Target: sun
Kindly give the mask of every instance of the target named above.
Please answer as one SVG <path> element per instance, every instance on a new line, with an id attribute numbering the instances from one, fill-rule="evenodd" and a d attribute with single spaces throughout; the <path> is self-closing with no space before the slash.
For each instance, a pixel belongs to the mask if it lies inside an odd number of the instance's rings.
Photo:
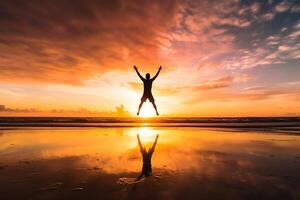
<path id="1" fill-rule="evenodd" d="M 141 109 L 140 113 L 140 117 L 146 118 L 150 117 L 154 117 L 155 115 L 155 110 L 152 105 L 151 103 L 147 102 L 146 101 Z"/>

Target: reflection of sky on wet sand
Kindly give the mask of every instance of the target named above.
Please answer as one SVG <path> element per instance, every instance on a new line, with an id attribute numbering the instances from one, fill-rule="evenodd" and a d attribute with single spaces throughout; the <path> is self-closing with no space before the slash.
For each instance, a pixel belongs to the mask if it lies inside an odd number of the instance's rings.
<path id="1" fill-rule="evenodd" d="M 269 199 L 299 199 L 300 183 L 300 137 L 296 135 L 264 133 L 257 131 L 240 132 L 227 130 L 218 130 L 194 128 L 177 128 L 173 129 L 167 128 L 142 128 L 63 128 L 2 130 L 0 141 L 0 179 L 1 187 L 0 192 L 5 194 L 5 187 L 12 190 L 26 183 L 31 191 L 51 183 L 44 180 L 54 175 L 50 181 L 57 182 L 61 181 L 71 189 L 83 181 L 91 188 L 95 187 L 94 194 L 102 191 L 96 189 L 95 184 L 102 188 L 109 187 L 119 191 L 109 198 L 135 198 L 142 197 L 141 191 L 155 191 L 157 196 L 152 198 L 170 199 L 179 198 L 185 196 L 189 198 L 201 196 L 205 199 L 226 197 L 236 199 L 252 198 Z M 153 172 L 156 176 L 140 184 L 134 193 L 125 186 L 116 185 L 117 179 L 123 177 L 136 177 L 140 172 L 142 163 L 136 136 L 140 134 L 143 145 L 149 148 L 155 140 L 155 135 L 159 134 L 158 142 L 152 160 Z M 68 178 L 61 176 L 67 173 Z M 20 183 L 19 180 L 24 178 L 24 182 Z M 37 194 L 28 193 L 29 196 Z M 33 176 L 28 178 L 28 174 Z M 4 181 L 7 185 L 3 186 Z"/>

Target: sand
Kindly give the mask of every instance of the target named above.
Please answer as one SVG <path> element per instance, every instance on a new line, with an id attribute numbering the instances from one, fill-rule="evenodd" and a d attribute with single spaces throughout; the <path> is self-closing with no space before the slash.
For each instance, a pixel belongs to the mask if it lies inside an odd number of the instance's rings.
<path id="1" fill-rule="evenodd" d="M 300 138 L 298 133 L 264 128 L 260 130 L 189 128 L 114 128 L 47 128 L 29 128 L 2 129 L 0 136 L 0 200 L 27 199 L 281 199 L 300 199 Z M 140 181 L 136 181 L 142 170 L 142 159 L 137 142 L 136 136 L 138 132 L 144 145 L 147 149 L 151 146 L 156 134 L 160 134 L 152 160 L 153 176 L 145 177 Z"/>

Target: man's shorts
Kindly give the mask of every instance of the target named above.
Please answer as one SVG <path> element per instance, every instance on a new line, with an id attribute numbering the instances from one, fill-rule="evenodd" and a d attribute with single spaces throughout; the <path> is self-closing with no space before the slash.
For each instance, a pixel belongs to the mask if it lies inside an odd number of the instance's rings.
<path id="1" fill-rule="evenodd" d="M 153 94 L 147 95 L 144 94 L 141 99 L 142 102 L 144 102 L 148 99 L 150 102 L 154 102 L 154 99 L 152 95 Z"/>

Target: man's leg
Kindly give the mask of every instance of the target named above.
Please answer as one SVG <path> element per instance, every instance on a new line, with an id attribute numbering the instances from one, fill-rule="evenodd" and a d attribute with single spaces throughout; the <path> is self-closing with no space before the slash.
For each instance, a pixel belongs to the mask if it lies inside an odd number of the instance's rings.
<path id="1" fill-rule="evenodd" d="M 139 115 L 140 111 L 140 110 L 142 106 L 145 101 L 141 100 L 141 102 L 138 109 L 137 115 Z"/>
<path id="2" fill-rule="evenodd" d="M 151 102 L 156 112 L 157 117 L 159 114 L 157 110 L 157 108 L 154 100 L 153 98 Z"/>

